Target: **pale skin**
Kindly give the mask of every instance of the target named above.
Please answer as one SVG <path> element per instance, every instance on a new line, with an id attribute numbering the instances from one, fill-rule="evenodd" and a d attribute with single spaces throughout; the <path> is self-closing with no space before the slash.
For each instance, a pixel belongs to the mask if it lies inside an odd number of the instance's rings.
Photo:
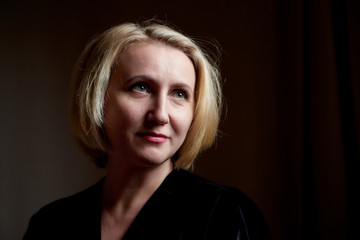
<path id="1" fill-rule="evenodd" d="M 106 177 L 103 187 L 103 207 L 101 217 L 101 238 L 106 240 L 115 239 L 122 239 L 124 235 L 146 202 L 160 185 L 173 168 L 171 158 L 181 146 L 186 136 L 192 121 L 194 112 L 194 96 L 196 76 L 194 67 L 192 62 L 182 51 L 158 42 L 150 42 L 134 43 L 124 52 L 120 56 L 109 81 L 105 106 L 105 130 L 110 143 L 108 150 L 108 161 Z"/>

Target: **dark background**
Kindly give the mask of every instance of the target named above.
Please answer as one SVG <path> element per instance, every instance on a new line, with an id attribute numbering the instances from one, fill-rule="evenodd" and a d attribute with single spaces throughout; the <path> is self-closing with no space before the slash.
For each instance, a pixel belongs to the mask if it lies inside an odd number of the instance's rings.
<path id="1" fill-rule="evenodd" d="M 73 142 L 69 122 L 70 77 L 77 58 L 89 38 L 98 32 L 125 21 L 139 21 L 153 17 L 171 22 L 192 37 L 218 41 L 222 48 L 221 62 L 227 110 L 220 128 L 221 133 L 215 146 L 200 156 L 195 165 L 195 172 L 217 182 L 240 188 L 255 201 L 262 211 L 274 239 L 351 239 L 359 239 L 359 199 L 356 194 L 359 189 L 360 85 L 360 48 L 359 1 L 312 1 L 308 0 L 202 1 L 78 1 L 1 1 L 0 12 L 0 239 L 21 239 L 31 215 L 46 203 L 76 192 L 95 182 L 104 174 L 84 158 Z"/>

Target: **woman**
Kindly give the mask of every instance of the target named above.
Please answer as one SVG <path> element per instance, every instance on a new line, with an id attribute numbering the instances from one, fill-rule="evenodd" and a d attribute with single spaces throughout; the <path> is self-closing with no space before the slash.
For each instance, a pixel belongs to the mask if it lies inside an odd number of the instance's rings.
<path id="1" fill-rule="evenodd" d="M 193 161 L 199 152 L 211 146 L 217 133 L 221 104 L 221 94 L 218 71 L 215 65 L 205 53 L 189 38 L 165 25 L 148 22 L 141 25 L 126 23 L 115 27 L 101 34 L 89 43 L 81 57 L 76 71 L 72 114 L 75 134 L 81 146 L 99 167 L 106 167 L 106 177 L 85 191 L 47 205 L 32 217 L 24 239 L 238 239 L 268 239 L 268 233 L 262 217 L 255 205 L 240 191 L 213 183 L 194 175 L 186 170 L 192 166 Z"/>

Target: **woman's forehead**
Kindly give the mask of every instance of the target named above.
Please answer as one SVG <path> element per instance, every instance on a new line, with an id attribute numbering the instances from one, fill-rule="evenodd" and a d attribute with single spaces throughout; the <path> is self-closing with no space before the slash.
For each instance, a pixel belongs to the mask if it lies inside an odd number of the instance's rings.
<path id="1" fill-rule="evenodd" d="M 188 81 L 190 85 L 194 85 L 195 79 L 195 69 L 193 63 L 186 54 L 176 48 L 161 43 L 152 41 L 154 42 L 139 42 L 131 44 L 117 59 L 117 63 L 113 70 L 116 74 L 120 74 L 122 79 L 124 80 L 131 77 L 146 75 L 154 79 L 161 78 L 168 78 L 180 81 Z"/>

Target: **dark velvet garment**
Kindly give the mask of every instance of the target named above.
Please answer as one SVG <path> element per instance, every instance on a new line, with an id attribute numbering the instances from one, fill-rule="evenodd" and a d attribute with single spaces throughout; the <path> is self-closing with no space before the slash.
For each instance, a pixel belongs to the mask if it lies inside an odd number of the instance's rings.
<path id="1" fill-rule="evenodd" d="M 144 239 L 165 239 L 169 240 L 176 239 L 180 240 L 197 239 L 219 239 L 223 240 L 248 239 L 271 239 L 262 215 L 254 203 L 240 191 L 233 188 L 227 187 L 208 181 L 189 172 L 177 169 L 171 172 L 143 207 L 124 236 L 123 240 Z M 101 221 L 102 187 L 103 179 L 93 186 L 72 196 L 53 202 L 39 210 L 31 219 L 24 240 L 35 239 L 97 239 L 101 239 Z"/>

